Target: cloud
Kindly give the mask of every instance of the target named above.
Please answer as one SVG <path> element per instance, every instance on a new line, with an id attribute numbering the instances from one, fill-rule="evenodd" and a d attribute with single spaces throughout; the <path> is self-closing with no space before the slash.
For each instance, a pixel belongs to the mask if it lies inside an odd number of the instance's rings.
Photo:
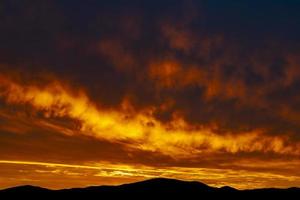
<path id="1" fill-rule="evenodd" d="M 285 157 L 293 159 L 299 155 L 300 103 L 298 92 L 300 86 L 299 55 L 299 4 L 290 2 L 262 3 L 249 1 L 234 4 L 230 2 L 222 3 L 214 1 L 163 1 L 102 2 L 90 1 L 83 4 L 76 1 L 70 5 L 67 1 L 36 1 L 31 4 L 6 1 L 1 5 L 0 26 L 0 84 L 0 120 L 6 123 L 0 124 L 0 130 L 8 137 L 0 140 L 3 144 L 1 151 L 7 153 L 8 158 L 19 158 L 38 159 L 39 140 L 51 144 L 65 146 L 70 153 L 73 145 L 79 160 L 97 160 L 98 156 L 111 162 L 130 160 L 131 163 L 178 165 L 221 167 L 220 163 L 225 165 L 233 161 L 237 162 L 244 158 L 260 160 L 275 158 L 281 160 Z M 59 155 L 63 156 L 62 160 L 76 155 L 64 152 L 62 146 L 59 153 L 49 146 L 52 159 Z M 29 148 L 27 157 L 19 151 L 13 154 L 12 147 L 25 149 Z M 24 140 L 33 143 L 31 147 L 26 146 Z M 78 150 L 81 146 L 86 147 L 82 154 Z M 24 135 L 32 136 L 32 140 L 28 140 Z M 54 138 L 60 138 L 61 143 Z"/>
<path id="2" fill-rule="evenodd" d="M 133 148 L 150 151 L 157 151 L 163 154 L 174 156 L 192 157 L 202 152 L 214 152 L 223 151 L 233 153 L 242 151 L 249 152 L 257 151 L 262 152 L 273 152 L 283 154 L 287 154 L 298 155 L 299 144 L 296 142 L 292 144 L 289 142 L 290 138 L 286 136 L 267 136 L 260 130 L 245 132 L 234 136 L 229 133 L 225 135 L 219 135 L 213 132 L 213 127 L 198 127 L 187 124 L 183 119 L 174 117 L 174 119 L 166 124 L 161 123 L 152 116 L 151 110 L 147 110 L 130 114 L 126 112 L 126 108 L 117 110 L 107 110 L 104 108 L 97 108 L 84 93 L 80 92 L 76 95 L 69 92 L 61 85 L 57 83 L 50 84 L 42 88 L 34 86 L 22 86 L 2 77 L 1 84 L 4 89 L 2 96 L 8 104 L 25 105 L 31 105 L 35 110 L 40 111 L 47 117 L 66 117 L 75 120 L 79 123 L 79 129 L 78 133 L 113 142 L 120 142 Z M 64 133 L 64 131 L 57 131 Z"/>

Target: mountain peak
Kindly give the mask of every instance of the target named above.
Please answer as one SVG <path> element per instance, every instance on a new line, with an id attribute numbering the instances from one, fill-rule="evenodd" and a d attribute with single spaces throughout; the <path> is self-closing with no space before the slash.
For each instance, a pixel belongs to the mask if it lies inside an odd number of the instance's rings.
<path id="1" fill-rule="evenodd" d="M 11 192 L 30 192 L 45 191 L 51 191 L 48 189 L 37 186 L 29 185 L 20 185 L 22 186 L 18 186 L 9 188 L 7 188 L 0 191 Z"/>

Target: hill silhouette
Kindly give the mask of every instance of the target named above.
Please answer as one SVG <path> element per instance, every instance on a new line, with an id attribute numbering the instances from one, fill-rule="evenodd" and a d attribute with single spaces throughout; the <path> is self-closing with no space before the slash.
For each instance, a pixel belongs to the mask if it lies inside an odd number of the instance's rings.
<path id="1" fill-rule="evenodd" d="M 227 186 L 219 188 L 209 186 L 200 182 L 192 181 L 183 181 L 174 179 L 156 178 L 139 182 L 114 186 L 94 186 L 83 188 L 77 188 L 57 190 L 52 190 L 28 185 L 9 188 L 8 189 L 0 190 L 0 198 L 4 196 L 10 197 L 22 195 L 24 197 L 60 197 L 92 199 L 96 197 L 136 197 L 140 198 L 155 197 L 165 197 L 176 198 L 181 197 L 185 199 L 205 199 L 215 197 L 225 198 L 229 197 L 248 198 L 264 197 L 273 198 L 284 197 L 286 200 L 289 197 L 299 197 L 300 193 L 300 188 L 295 188 L 281 189 L 271 188 L 247 190 L 240 190 Z"/>

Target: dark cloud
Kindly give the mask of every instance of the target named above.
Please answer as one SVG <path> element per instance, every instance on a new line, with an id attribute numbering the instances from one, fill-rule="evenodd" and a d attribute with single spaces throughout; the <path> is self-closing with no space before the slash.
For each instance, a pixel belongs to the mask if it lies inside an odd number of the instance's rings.
<path id="1" fill-rule="evenodd" d="M 0 68 L 2 73 L 11 74 L 18 77 L 19 81 L 44 85 L 54 79 L 66 82 L 74 90 L 82 87 L 96 105 L 116 109 L 127 99 L 137 111 L 150 107 L 154 109 L 154 117 L 164 123 L 171 121 L 175 116 L 179 115 L 190 124 L 195 125 L 214 126 L 217 133 L 224 134 L 228 132 L 237 134 L 258 129 L 270 135 L 288 135 L 299 141 L 299 100 L 298 96 L 300 76 L 299 63 L 299 40 L 300 4 L 294 1 L 245 1 L 241 2 L 231 1 L 129 1 L 90 1 L 83 3 L 79 1 L 3 1 L 0 6 Z M 70 158 L 79 154 L 92 155 L 92 152 L 98 152 L 91 159 L 113 154 L 118 159 L 124 160 L 129 159 L 116 144 L 108 144 L 92 141 L 61 137 L 63 142 L 53 141 L 53 146 L 63 146 L 65 151 L 70 145 Z M 71 150 L 73 146 L 90 147 L 83 150 Z M 35 143 L 27 137 L 20 139 L 26 143 Z M 46 136 L 40 136 L 38 140 L 48 140 Z M 97 145 L 104 147 L 100 151 L 96 150 Z M 30 154 L 40 152 L 35 148 Z M 6 147 L 14 147 L 9 142 Z M 63 145 L 67 140 L 69 145 Z"/>

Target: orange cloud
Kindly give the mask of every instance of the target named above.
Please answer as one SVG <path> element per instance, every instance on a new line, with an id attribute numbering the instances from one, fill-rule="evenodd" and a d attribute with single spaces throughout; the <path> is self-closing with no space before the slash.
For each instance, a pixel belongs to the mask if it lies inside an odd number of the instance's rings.
<path id="1" fill-rule="evenodd" d="M 153 63 L 149 68 L 149 74 L 150 78 L 155 80 L 163 87 L 172 87 L 178 85 L 178 83 L 177 81 L 179 76 L 182 72 L 182 69 L 178 62 L 172 61 L 164 61 L 166 62 L 158 63 Z"/>
<path id="2" fill-rule="evenodd" d="M 66 89 L 63 85 L 58 82 L 54 82 L 45 86 L 41 87 L 33 85 L 22 85 L 7 78 L 1 77 L 1 82 L 2 88 L 1 95 L 8 104 L 19 105 L 29 105 L 38 111 L 42 111 L 46 117 L 68 117 L 80 122 L 79 133 L 112 142 L 121 142 L 129 148 L 150 151 L 157 151 L 175 158 L 186 157 L 196 157 L 201 154 L 221 152 L 223 151 L 231 153 L 244 152 L 259 152 L 263 153 L 272 152 L 279 154 L 300 155 L 299 143 L 295 142 L 291 142 L 289 136 L 269 136 L 263 133 L 263 130 L 258 130 L 241 133 L 237 135 L 228 133 L 221 135 L 213 132 L 213 127 L 201 126 L 194 126 L 190 125 L 179 116 L 175 116 L 171 122 L 165 123 L 156 120 L 152 115 L 153 109 L 147 109 L 130 115 L 121 109 L 117 110 L 108 110 L 104 108 L 99 108 L 87 97 L 83 91 L 74 94 Z M 168 74 L 173 73 L 173 69 L 166 73 Z"/>
<path id="3" fill-rule="evenodd" d="M 74 2 L 70 10 L 62 0 L 50 3 L 39 1 L 32 3 L 28 1 L 4 3 L 0 9 L 4 17 L 0 26 L 1 31 L 0 60 L 0 160 L 29 160 L 25 166 L 34 168 L 26 178 L 40 181 L 39 175 L 49 181 L 67 178 L 71 187 L 75 180 L 71 174 L 89 175 L 89 183 L 119 183 L 147 177 L 165 175 L 177 178 L 204 180 L 208 176 L 214 177 L 206 182 L 219 185 L 233 183 L 240 187 L 283 185 L 299 185 L 298 173 L 300 149 L 300 98 L 298 94 L 300 86 L 300 64 L 297 17 L 295 6 L 283 5 L 290 12 L 296 14 L 268 17 L 253 24 L 259 14 L 249 11 L 249 6 L 240 5 L 235 8 L 197 1 L 175 1 L 171 4 L 153 1 L 137 1 L 113 3 L 106 1 L 95 1 L 85 4 Z M 34 160 L 74 163 L 85 166 L 91 166 L 86 161 L 100 161 L 118 162 L 119 168 L 127 168 L 121 162 L 129 164 L 135 171 L 116 169 L 112 172 L 104 171 L 99 177 L 106 177 L 107 182 L 97 182 L 97 176 L 88 172 L 99 169 L 76 168 L 58 165 L 50 165 L 52 175 L 47 177 L 47 164 L 34 163 Z M 15 179 L 3 178 L 6 174 L 5 167 L 0 172 L 0 184 L 9 180 L 22 181 L 25 175 L 16 176 L 26 161 L 11 163 L 15 168 Z M 257 12 L 264 15 L 266 10 L 276 14 L 282 5 L 270 6 L 261 5 Z M 157 167 L 142 174 L 137 171 L 147 171 L 142 167 L 136 167 L 137 163 Z M 162 165 L 175 167 L 155 174 Z M 218 168 L 219 172 L 204 170 L 200 167 Z M 196 169 L 175 168 L 185 165 Z M 81 180 L 80 185 L 87 185 L 88 181 Z M 252 185 L 245 186 L 240 182 L 248 182 Z M 240 13 L 244 14 L 242 18 L 236 18 Z M 295 159 L 294 163 L 287 159 Z"/>
<path id="4" fill-rule="evenodd" d="M 245 99 L 246 95 L 246 87 L 242 80 L 236 79 L 231 79 L 227 81 L 222 81 L 222 73 L 220 70 L 222 64 L 218 63 L 213 67 L 213 71 L 209 72 L 208 70 L 202 69 L 198 66 L 184 64 L 175 60 L 170 59 L 159 62 L 153 62 L 149 67 L 149 75 L 150 79 L 157 83 L 159 88 L 177 88 L 175 89 L 183 88 L 189 86 L 196 85 L 205 88 L 205 95 L 206 99 L 210 99 L 216 97 L 228 99 L 233 98 Z"/>

